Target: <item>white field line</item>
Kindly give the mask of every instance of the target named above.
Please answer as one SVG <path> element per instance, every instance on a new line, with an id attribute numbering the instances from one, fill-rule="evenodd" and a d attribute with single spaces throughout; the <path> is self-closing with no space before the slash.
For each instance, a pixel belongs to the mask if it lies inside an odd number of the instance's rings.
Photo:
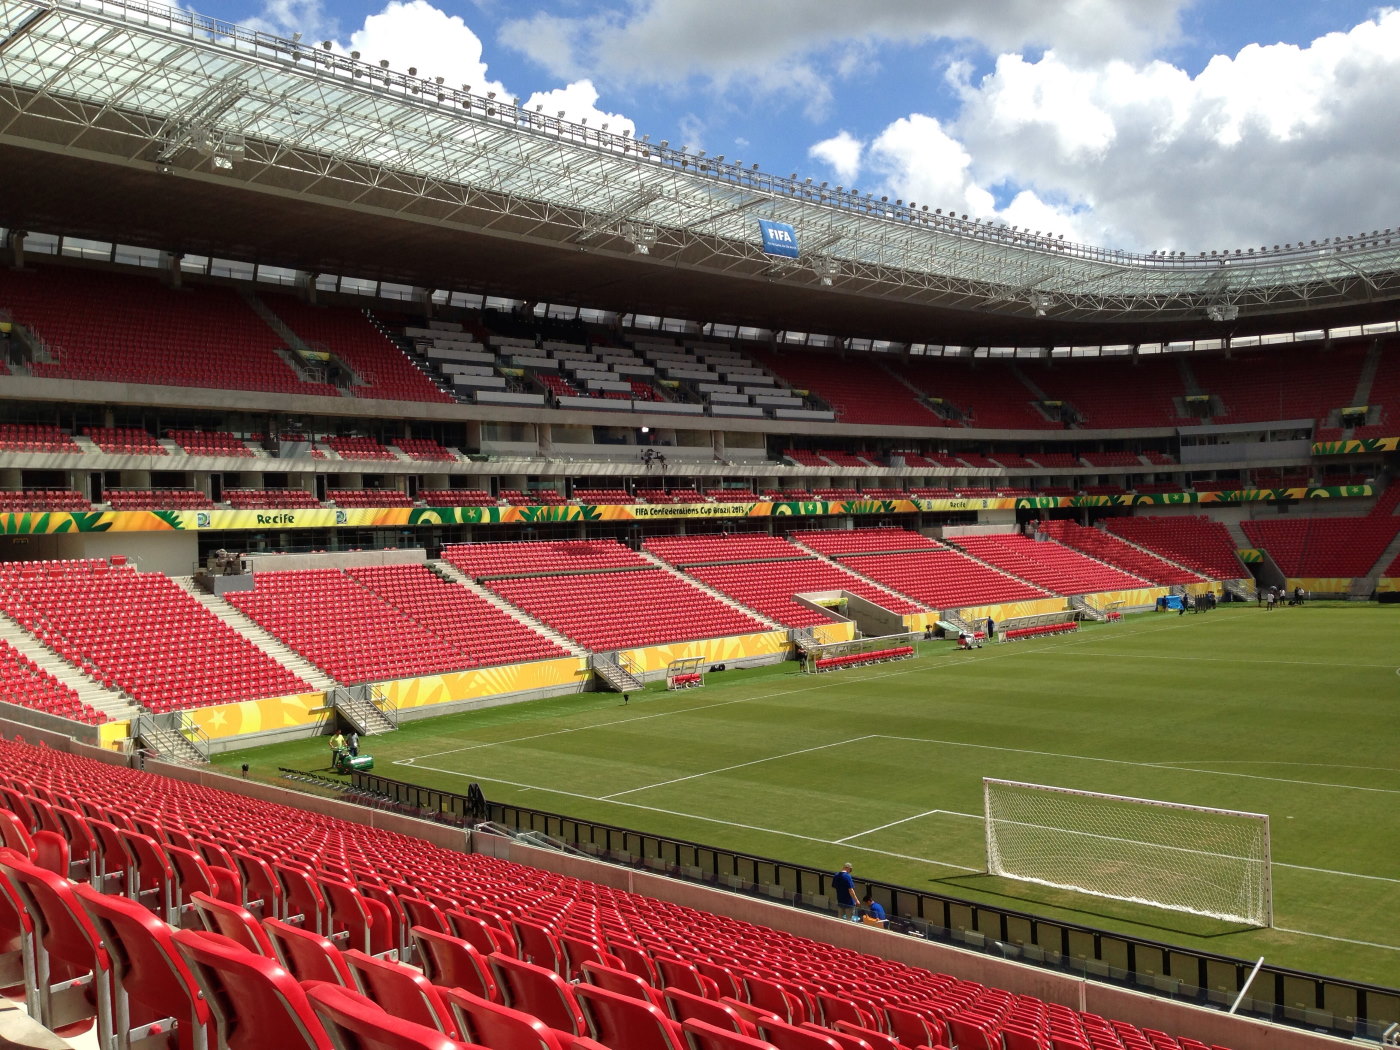
<path id="1" fill-rule="evenodd" d="M 607 721 L 499 740 L 469 744 L 456 748 L 422 754 L 411 758 L 398 760 L 395 764 L 412 765 L 421 759 L 438 757 L 473 750 L 525 742 L 554 736 L 609 728 L 635 721 L 679 716 L 713 709 L 838 686 L 842 678 L 834 677 L 827 681 L 807 682 L 800 686 L 710 703 L 697 703 L 681 708 L 672 708 L 665 711 L 628 716 Z M 1003 643 L 990 653 L 980 654 L 973 660 L 955 657 L 952 649 L 943 656 L 949 666 L 979 663 L 1022 655 L 1052 651 L 1085 644 L 1083 640 L 1068 639 L 1039 646 L 1026 646 L 1020 643 Z M 862 682 L 917 673 L 930 673 L 942 669 L 943 665 L 925 666 L 916 666 L 861 675 Z M 1117 636 L 1126 639 L 1142 634 L 1182 628 L 1187 625 L 1169 624 L 1161 626 L 1137 630 Z M 851 671 L 846 676 L 859 675 L 860 671 Z"/>
<path id="2" fill-rule="evenodd" d="M 455 770 L 424 766 L 418 767 L 450 775 L 525 789 L 530 789 L 589 801 L 600 802 L 714 824 L 737 828 L 825 845 L 847 845 L 841 841 L 821 838 L 783 830 L 742 823 L 736 821 L 623 801 L 612 801 L 606 798 L 539 785 L 529 784 Z M 876 850 L 858 846 L 850 847 L 862 852 L 908 860 L 968 872 L 976 872 L 982 870 L 939 860 L 882 850 Z"/>
<path id="3" fill-rule="evenodd" d="M 1340 669 L 1369 668 L 1388 668 L 1393 666 L 1387 663 L 1373 664 L 1345 662 L 1305 661 L 1267 658 L 1263 659 L 1255 659 L 1234 657 L 1224 658 L 1185 654 L 1168 655 L 1124 653 L 1120 652 L 1096 652 L 1092 650 L 1083 650 L 1071 655 L 1100 656 L 1112 656 L 1117 659 L 1163 660 L 1179 663 L 1214 662 L 1234 664 L 1259 664 L 1267 666 L 1307 666 Z"/>
<path id="4" fill-rule="evenodd" d="M 969 817 L 974 815 L 939 809 L 934 809 L 894 821 L 850 835 L 836 841 L 844 844 L 854 839 L 875 833 L 892 827 L 928 816 L 942 814 L 961 817 Z M 979 815 L 975 815 L 977 819 L 984 819 Z"/>
<path id="5" fill-rule="evenodd" d="M 1392 951 L 1400 951 L 1400 946 L 1336 936 L 1276 926 L 1272 928 L 1280 932 L 1302 936 Z"/>
<path id="6" fill-rule="evenodd" d="M 844 746 L 848 744 L 857 743 L 874 738 L 869 735 L 787 752 L 724 767 L 718 768 L 628 789 L 603 796 L 602 799 L 609 801 L 634 792 L 644 791 L 769 762 L 826 749 Z"/>

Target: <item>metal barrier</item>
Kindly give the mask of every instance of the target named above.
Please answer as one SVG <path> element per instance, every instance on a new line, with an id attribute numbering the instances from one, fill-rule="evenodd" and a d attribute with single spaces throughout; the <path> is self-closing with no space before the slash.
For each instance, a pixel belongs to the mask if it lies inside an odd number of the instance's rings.
<path id="1" fill-rule="evenodd" d="M 1235 1013 L 1379 1042 L 1387 1027 L 1400 1021 L 1400 990 L 1265 964 L 1248 984 L 1257 962 L 1150 940 L 1003 907 L 861 878 L 894 921 L 891 925 L 908 933 L 1186 1002 L 1226 1009 L 1247 990 Z M 417 817 L 464 827 L 485 819 L 512 829 L 542 833 L 596 857 L 810 909 L 831 911 L 830 873 L 805 866 L 526 807 L 492 802 L 462 794 L 356 771 L 351 784 L 365 794 Z"/>

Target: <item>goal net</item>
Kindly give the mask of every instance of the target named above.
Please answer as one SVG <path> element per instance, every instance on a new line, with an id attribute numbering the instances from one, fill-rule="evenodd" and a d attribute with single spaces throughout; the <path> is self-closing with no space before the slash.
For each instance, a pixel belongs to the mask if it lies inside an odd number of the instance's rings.
<path id="1" fill-rule="evenodd" d="M 1268 815 L 1202 807 L 1003 780 L 983 778 L 988 872 L 1004 877 L 1263 927 L 1272 925 L 1270 840 Z"/>

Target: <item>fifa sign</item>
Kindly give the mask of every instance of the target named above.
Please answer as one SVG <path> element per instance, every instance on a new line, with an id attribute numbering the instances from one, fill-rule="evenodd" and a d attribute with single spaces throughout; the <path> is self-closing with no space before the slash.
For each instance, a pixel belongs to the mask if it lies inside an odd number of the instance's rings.
<path id="1" fill-rule="evenodd" d="M 768 255 L 794 259 L 799 257 L 799 249 L 795 230 L 792 225 L 759 218 L 758 222 L 762 236 L 763 252 Z"/>

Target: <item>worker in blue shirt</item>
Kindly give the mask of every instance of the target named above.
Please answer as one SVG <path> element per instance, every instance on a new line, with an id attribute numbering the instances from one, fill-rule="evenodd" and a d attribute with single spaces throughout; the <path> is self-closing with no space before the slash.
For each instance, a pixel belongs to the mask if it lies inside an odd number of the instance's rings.
<path id="1" fill-rule="evenodd" d="M 855 919 L 859 901 L 855 889 L 852 872 L 853 868 L 852 864 L 847 863 L 833 875 L 832 885 L 835 892 L 837 908 L 842 919 L 851 920 Z"/>
<path id="2" fill-rule="evenodd" d="M 875 920 L 882 928 L 887 926 L 887 918 L 885 910 L 879 902 L 875 901 L 872 895 L 868 893 L 863 900 L 864 912 L 866 917 L 865 921 Z"/>

